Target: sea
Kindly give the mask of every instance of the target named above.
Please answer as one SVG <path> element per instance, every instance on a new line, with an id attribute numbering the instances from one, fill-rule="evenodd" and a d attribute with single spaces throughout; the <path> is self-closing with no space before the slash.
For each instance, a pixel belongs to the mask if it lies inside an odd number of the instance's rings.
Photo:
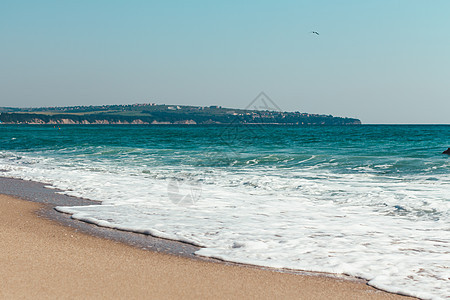
<path id="1" fill-rule="evenodd" d="M 55 208 L 62 213 L 72 214 L 73 218 L 107 227 L 136 232 L 193 244 L 201 247 L 196 255 L 247 264 L 277 268 L 345 274 L 366 279 L 370 285 L 383 290 L 428 299 L 450 299 L 450 156 L 441 153 L 450 146 L 450 125 L 287 126 L 230 124 L 222 125 L 2 125 L 0 129 L 0 176 L 11 177 L 42 182 L 59 193 L 100 201 L 88 206 L 63 206 Z"/>

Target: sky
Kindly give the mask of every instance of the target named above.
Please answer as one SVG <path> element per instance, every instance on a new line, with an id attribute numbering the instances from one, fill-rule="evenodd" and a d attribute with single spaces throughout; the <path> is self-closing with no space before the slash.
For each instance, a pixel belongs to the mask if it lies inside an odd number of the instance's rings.
<path id="1" fill-rule="evenodd" d="M 54 1 L 0 0 L 0 106 L 27 107 L 146 103 L 193 105 L 218 105 L 235 108 L 244 108 L 261 92 L 265 92 L 282 110 L 356 117 L 366 123 L 450 124 L 450 0 L 390 0 L 364 1 L 358 0 L 234 1 L 174 1 L 100 0 Z"/>

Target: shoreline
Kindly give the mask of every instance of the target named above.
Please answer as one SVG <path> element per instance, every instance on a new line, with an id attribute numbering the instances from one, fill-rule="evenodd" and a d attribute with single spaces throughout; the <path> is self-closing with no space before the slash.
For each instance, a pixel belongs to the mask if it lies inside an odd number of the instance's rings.
<path id="1" fill-rule="evenodd" d="M 95 283 L 98 276 L 122 276 L 122 280 L 128 280 L 132 286 L 137 284 L 142 278 L 155 276 L 159 277 L 160 273 L 170 267 L 172 272 L 161 280 L 177 285 L 176 290 L 162 289 L 160 296 L 176 297 L 181 290 L 184 296 L 195 298 L 196 296 L 223 297 L 264 296 L 312 299 L 339 298 L 386 299 L 409 298 L 379 290 L 367 285 L 365 280 L 342 275 L 267 268 L 238 264 L 200 257 L 194 254 L 198 247 L 176 241 L 166 240 L 145 235 L 105 228 L 71 219 L 69 215 L 56 212 L 53 207 L 57 205 L 90 205 L 93 201 L 57 194 L 57 190 L 47 189 L 44 184 L 5 177 L 0 177 L 0 195 L 0 204 L 3 214 L 0 225 L 4 227 L 5 218 L 10 218 L 8 222 L 17 224 L 6 227 L 12 237 L 25 235 L 24 229 L 33 224 L 33 228 L 42 228 L 42 231 L 30 229 L 31 238 L 39 237 L 38 244 L 46 240 L 45 251 L 33 254 L 32 258 L 14 255 L 13 259 L 1 257 L 2 265 L 7 267 L 1 282 L 6 283 L 1 289 L 0 297 L 7 296 L 5 288 L 9 291 L 21 290 L 19 282 L 30 282 L 20 278 L 30 276 L 22 272 L 14 273 L 14 269 L 23 268 L 23 260 L 30 260 L 32 265 L 42 258 L 48 262 L 49 249 L 65 247 L 77 248 L 76 254 L 90 249 L 95 252 L 79 259 L 90 271 L 90 263 L 95 264 L 99 258 L 106 259 L 107 265 L 93 270 L 91 275 L 83 274 L 85 270 L 72 266 L 76 271 L 71 280 L 78 283 L 86 281 L 88 277 L 96 273 L 92 279 Z M 59 292 L 78 293 L 90 296 L 103 295 L 99 289 L 104 288 L 105 292 L 116 290 L 105 282 L 97 287 L 86 287 L 81 283 L 78 291 L 72 291 L 73 287 L 59 289 L 51 286 L 62 283 L 39 281 L 40 275 L 60 271 L 52 268 L 51 264 L 45 264 L 33 272 L 36 289 L 45 286 L 56 294 L 39 294 L 42 296 L 55 295 Z M 29 250 L 26 245 L 29 238 L 25 237 L 16 243 L 6 244 L 7 253 L 25 252 Z M 154 286 L 144 288 L 139 285 L 134 287 L 139 294 L 125 294 L 129 296 L 146 296 L 148 292 L 160 289 Z M 72 253 L 66 253 L 57 259 L 64 261 L 60 266 L 71 264 Z M 76 243 L 72 244 L 70 239 L 62 244 L 56 236 L 76 236 Z M 109 262 L 119 260 L 110 274 L 101 274 L 103 268 L 113 268 Z M 117 249 L 127 255 L 108 257 L 111 249 Z M 140 272 L 123 270 L 128 263 L 140 269 Z M 185 285 L 188 281 L 191 286 L 196 286 L 196 290 L 186 294 Z M 145 268 L 135 262 L 142 260 L 153 262 Z M 160 271 L 151 270 L 155 264 L 161 267 Z M 189 273 L 188 278 L 179 275 Z M 31 294 L 19 294 L 30 298 Z M 15 268 L 15 261 L 21 261 Z M 214 277 L 217 272 L 223 275 Z M 5 200 L 9 206 L 5 208 Z M 8 287 L 8 281 L 13 285 Z M 205 278 L 207 274 L 213 276 Z M 133 289 L 126 292 L 133 293 Z M 186 265 L 190 266 L 185 270 Z"/>

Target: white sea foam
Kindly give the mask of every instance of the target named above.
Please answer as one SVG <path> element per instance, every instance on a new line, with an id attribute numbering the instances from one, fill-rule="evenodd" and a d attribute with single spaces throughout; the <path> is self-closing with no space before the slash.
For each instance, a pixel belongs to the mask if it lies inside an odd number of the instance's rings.
<path id="1" fill-rule="evenodd" d="M 431 176 L 399 177 L 376 174 L 378 169 L 391 168 L 392 164 L 378 164 L 373 167 L 365 166 L 357 172 L 335 173 L 322 169 L 318 165 L 280 169 L 255 164 L 250 168 L 236 168 L 231 171 L 225 168 L 200 168 L 152 167 L 152 157 L 145 161 L 113 163 L 106 160 L 60 159 L 3 152 L 0 156 L 0 169 L 9 170 L 8 176 L 45 182 L 67 194 L 102 201 L 102 205 L 75 207 L 58 207 L 59 211 L 72 214 L 74 218 L 103 226 L 138 232 L 191 243 L 204 247 L 196 254 L 237 262 L 274 267 L 349 274 L 367 279 L 371 285 L 388 291 L 406 294 L 426 299 L 446 299 L 450 293 L 450 193 L 450 175 Z M 189 182 L 202 182 L 201 196 L 189 205 L 178 205 L 169 195 L 188 193 L 190 189 Z M 179 183 L 180 190 L 168 190 L 174 180 Z"/>

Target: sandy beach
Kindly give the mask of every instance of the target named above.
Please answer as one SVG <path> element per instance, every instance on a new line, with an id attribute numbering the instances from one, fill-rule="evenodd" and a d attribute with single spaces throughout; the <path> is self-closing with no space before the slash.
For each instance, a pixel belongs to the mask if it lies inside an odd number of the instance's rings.
<path id="1" fill-rule="evenodd" d="M 383 292 L 366 285 L 364 281 L 353 281 L 320 276 L 306 276 L 283 273 L 244 266 L 231 266 L 220 263 L 197 261 L 192 259 L 138 249 L 125 244 L 87 235 L 38 216 L 35 212 L 44 205 L 1 195 L 0 200 L 1 213 L 0 222 L 0 263 L 2 270 L 0 274 L 0 297 L 4 299 L 19 298 L 177 298 L 265 298 L 320 299 L 408 299 L 402 296 Z"/>

